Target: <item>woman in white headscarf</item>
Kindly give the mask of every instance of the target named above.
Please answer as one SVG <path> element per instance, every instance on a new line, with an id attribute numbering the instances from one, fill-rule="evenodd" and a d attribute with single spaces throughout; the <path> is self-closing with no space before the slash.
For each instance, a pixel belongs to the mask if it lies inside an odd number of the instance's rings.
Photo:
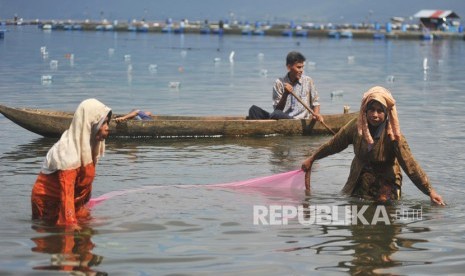
<path id="1" fill-rule="evenodd" d="M 89 214 L 85 206 L 91 197 L 92 185 L 95 175 L 95 168 L 99 157 L 104 155 L 105 147 L 105 140 L 109 134 L 109 124 L 112 112 L 110 108 L 95 99 L 87 99 L 80 103 L 75 112 L 69 129 L 64 132 L 59 140 L 48 152 L 44 161 L 39 175 L 32 190 L 31 202 L 33 219 L 40 219 L 53 224 L 65 226 L 77 226 L 78 218 L 85 218 Z"/>
<path id="2" fill-rule="evenodd" d="M 405 138 L 401 133 L 394 99 L 388 90 L 378 85 L 368 90 L 363 96 L 359 116 L 345 126 L 329 141 L 320 147 L 307 159 L 302 164 L 302 170 L 309 172 L 314 161 L 342 151 L 352 144 L 355 156 L 352 162 L 349 177 L 342 191 L 351 195 L 383 202 L 400 199 L 401 193 L 402 178 L 401 167 L 417 188 L 430 197 L 431 201 L 437 204 L 444 205 L 442 198 L 432 187 L 426 174 L 414 158 Z"/>

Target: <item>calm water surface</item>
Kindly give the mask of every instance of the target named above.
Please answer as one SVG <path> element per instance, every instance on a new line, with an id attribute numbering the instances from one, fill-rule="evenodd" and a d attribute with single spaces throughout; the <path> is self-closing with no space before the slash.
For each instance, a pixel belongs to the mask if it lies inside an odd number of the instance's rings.
<path id="1" fill-rule="evenodd" d="M 323 113 L 339 113 L 346 104 L 357 110 L 363 92 L 373 85 L 383 85 L 390 89 L 397 100 L 401 126 L 413 152 L 448 205 L 443 208 L 431 206 L 427 197 L 420 193 L 408 179 L 404 180 L 403 199 L 387 209 L 391 218 L 391 225 L 305 225 L 294 220 L 283 226 L 253 225 L 253 205 L 292 205 L 360 206 L 369 203 L 339 195 L 348 174 L 352 153 L 351 149 L 317 162 L 312 173 L 312 194 L 300 195 L 245 193 L 208 188 L 208 184 L 231 182 L 295 170 L 311 150 L 330 137 L 273 137 L 228 139 L 224 138 L 145 140 L 108 140 L 106 154 L 99 164 L 94 185 L 94 197 L 116 190 L 148 188 L 107 200 L 92 211 L 93 219 L 80 234 L 65 234 L 56 229 L 43 229 L 30 221 L 30 193 L 44 156 L 55 140 L 40 137 L 19 127 L 0 115 L 0 203 L 0 275 L 51 275 L 73 270 L 88 273 L 106 272 L 111 275 L 300 275 L 371 274 L 416 275 L 461 274 L 465 267 L 463 197 L 465 126 L 463 111 L 465 104 L 465 46 L 463 41 L 408 41 L 340 40 L 308 38 L 154 34 L 84 32 L 43 32 L 33 27 L 10 28 L 4 40 L 0 40 L 0 102 L 7 105 L 72 110 L 85 98 L 96 97 L 120 114 L 136 107 L 160 114 L 225 115 L 244 115 L 251 103 L 270 109 L 271 86 L 275 78 L 285 73 L 284 58 L 288 51 L 297 49 L 307 56 L 306 72 L 313 77 L 320 93 Z M 401 207 L 423 211 L 421 219 L 401 219 L 394 216 Z M 331 98 L 332 91 L 342 91 L 342 97 Z M 52 76 L 52 82 L 41 82 L 42 76 Z M 170 88 L 169 82 L 180 82 L 179 88 Z M 41 47 L 45 47 L 48 57 L 41 54 Z M 367 212 L 372 214 L 376 207 L 371 205 Z M 234 50 L 234 63 L 228 60 Z M 422 68 L 426 57 L 428 69 Z M 191 184 L 199 184 L 197 188 L 186 187 Z"/>

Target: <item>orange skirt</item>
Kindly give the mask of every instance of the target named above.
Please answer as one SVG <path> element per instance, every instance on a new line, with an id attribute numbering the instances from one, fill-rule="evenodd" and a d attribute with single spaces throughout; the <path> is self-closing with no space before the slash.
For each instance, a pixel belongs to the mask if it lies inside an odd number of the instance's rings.
<path id="1" fill-rule="evenodd" d="M 95 165 L 92 163 L 83 167 L 71 170 L 57 171 L 51 174 L 46 174 L 40 173 L 33 188 L 31 197 L 32 219 L 40 219 L 46 222 L 61 225 L 69 225 L 76 224 L 78 218 L 88 218 L 89 212 L 85 205 L 90 200 L 92 188 L 92 183 L 95 176 Z"/>

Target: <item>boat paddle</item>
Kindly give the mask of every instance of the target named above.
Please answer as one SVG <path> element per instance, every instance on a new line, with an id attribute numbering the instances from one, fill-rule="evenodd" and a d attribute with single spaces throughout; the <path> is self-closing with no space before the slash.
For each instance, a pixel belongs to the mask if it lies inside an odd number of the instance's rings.
<path id="1" fill-rule="evenodd" d="M 299 97 L 292 91 L 288 91 L 288 93 L 289 93 L 296 98 L 299 102 L 300 103 L 314 116 L 315 116 L 315 114 L 313 110 Z M 324 127 L 334 135 L 336 134 L 324 121 L 320 121 L 320 123 L 322 123 Z"/>
<path id="2" fill-rule="evenodd" d="M 287 91 L 298 100 L 314 117 L 315 115 L 315 114 L 313 110 L 299 97 L 292 91 Z M 305 186 L 306 190 L 310 190 L 310 185 L 311 169 L 305 172 Z M 323 121 L 320 121 L 327 130 L 329 130 L 333 135 L 337 134 Z"/>

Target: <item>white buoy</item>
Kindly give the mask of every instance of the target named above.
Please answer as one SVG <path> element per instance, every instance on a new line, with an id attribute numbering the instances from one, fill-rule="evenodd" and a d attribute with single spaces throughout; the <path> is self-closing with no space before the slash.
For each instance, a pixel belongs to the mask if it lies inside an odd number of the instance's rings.
<path id="1" fill-rule="evenodd" d="M 125 55 L 124 56 L 124 61 L 126 62 L 130 62 L 131 60 L 131 55 L 127 54 Z"/>
<path id="2" fill-rule="evenodd" d="M 229 56 L 229 59 L 230 63 L 234 63 L 234 58 L 235 52 L 233 51 L 232 50 Z"/>
<path id="3" fill-rule="evenodd" d="M 331 96 L 332 98 L 335 97 L 342 97 L 344 93 L 344 91 L 342 90 L 336 90 L 331 92 Z"/>
<path id="4" fill-rule="evenodd" d="M 425 57 L 423 60 L 423 70 L 425 71 L 429 69 L 428 63 L 428 59 Z"/>
<path id="5" fill-rule="evenodd" d="M 46 51 L 46 46 L 41 46 L 40 49 L 41 54 L 44 54 Z"/>
<path id="6" fill-rule="evenodd" d="M 41 81 L 42 85 L 47 85 L 52 83 L 52 76 L 50 75 L 42 75 L 41 77 Z"/>
<path id="7" fill-rule="evenodd" d="M 393 83 L 395 79 L 396 78 L 392 75 L 388 75 L 386 78 L 386 82 L 389 83 Z"/>
<path id="8" fill-rule="evenodd" d="M 221 58 L 217 57 L 215 57 L 214 60 L 215 63 L 219 63 L 221 60 Z"/>
<path id="9" fill-rule="evenodd" d="M 311 61 L 307 61 L 307 66 L 311 68 L 315 68 L 316 66 L 316 62 Z"/>
<path id="10" fill-rule="evenodd" d="M 176 81 L 171 81 L 173 82 L 169 82 L 169 88 L 178 89 L 180 86 L 180 82 Z"/>
<path id="11" fill-rule="evenodd" d="M 349 64 L 351 64 L 355 62 L 355 56 L 348 56 L 347 59 Z"/>
<path id="12" fill-rule="evenodd" d="M 259 53 L 257 56 L 257 57 L 261 62 L 264 58 L 264 54 L 263 53 Z"/>
<path id="13" fill-rule="evenodd" d="M 48 81 L 52 80 L 52 76 L 50 75 L 42 75 L 41 78 L 42 81 Z"/>
<path id="14" fill-rule="evenodd" d="M 180 52 L 182 58 L 185 58 L 187 55 L 187 51 L 186 50 L 182 50 L 181 53 Z"/>
<path id="15" fill-rule="evenodd" d="M 52 70 L 56 70 L 58 67 L 58 60 L 51 60 L 50 63 L 50 67 Z"/>
<path id="16" fill-rule="evenodd" d="M 157 64 L 150 64 L 149 67 L 149 71 L 152 73 L 156 73 L 157 71 Z"/>
<path id="17" fill-rule="evenodd" d="M 74 54 L 70 54 L 69 56 L 70 66 L 73 67 L 74 65 Z"/>

